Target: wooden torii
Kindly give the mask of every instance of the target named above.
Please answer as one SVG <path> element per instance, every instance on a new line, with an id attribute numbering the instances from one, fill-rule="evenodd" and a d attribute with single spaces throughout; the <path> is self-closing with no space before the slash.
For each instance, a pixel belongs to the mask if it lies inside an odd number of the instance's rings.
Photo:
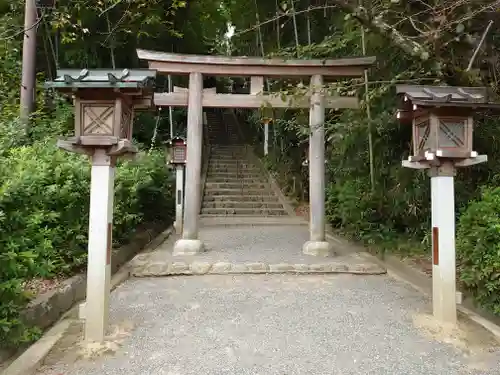
<path id="1" fill-rule="evenodd" d="M 187 154 L 184 223 L 182 237 L 174 246 L 174 255 L 193 255 L 203 251 L 203 243 L 198 239 L 199 225 L 199 208 L 201 204 L 201 183 L 203 120 L 203 107 L 236 108 L 259 108 L 263 106 L 269 106 L 277 108 L 310 108 L 309 174 L 310 184 L 310 239 L 303 245 L 303 252 L 307 254 L 327 256 L 332 252 L 325 236 L 325 156 L 324 121 L 326 108 L 358 108 L 358 100 L 354 97 L 326 96 L 323 89 L 324 77 L 361 77 L 365 70 L 375 62 L 375 57 L 314 60 L 265 59 L 249 57 L 238 57 L 186 55 L 137 49 L 139 59 L 148 61 L 150 69 L 156 70 L 159 74 L 189 75 L 188 90 L 179 90 L 175 92 L 154 94 L 154 103 L 158 106 L 179 106 L 188 107 L 187 130 Z M 310 89 L 308 94 L 298 98 L 288 97 L 284 100 L 279 96 L 263 94 L 264 77 L 279 77 L 310 78 Z M 216 76 L 251 77 L 251 85 L 250 94 L 223 94 L 203 89 L 203 75 Z"/>

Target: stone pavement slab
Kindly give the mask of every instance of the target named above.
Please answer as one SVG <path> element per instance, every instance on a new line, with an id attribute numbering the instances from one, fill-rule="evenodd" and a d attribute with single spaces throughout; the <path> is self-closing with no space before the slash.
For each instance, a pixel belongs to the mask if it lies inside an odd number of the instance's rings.
<path id="1" fill-rule="evenodd" d="M 38 375 L 247 375 L 444 375 L 497 375 L 500 362 L 498 347 L 487 331 L 463 322 L 458 330 L 449 330 L 435 323 L 429 316 L 430 305 L 428 300 L 409 286 L 386 276 L 322 275 L 255 275 L 182 277 L 130 279 L 115 290 L 111 297 L 111 324 L 122 329 L 111 336 L 107 346 L 108 353 L 88 358 L 89 349 L 78 343 L 78 332 L 55 348 Z"/>
<path id="2" fill-rule="evenodd" d="M 254 273 L 344 273 L 367 274 L 381 274 L 387 272 L 384 268 L 373 262 L 361 253 L 349 252 L 344 249 L 337 243 L 331 243 L 338 255 L 331 257 L 318 257 L 302 254 L 302 246 L 309 238 L 308 227 L 283 225 L 281 226 L 246 226 L 224 227 L 205 227 L 200 230 L 200 240 L 205 244 L 206 252 L 197 255 L 185 256 L 172 256 L 173 243 L 180 237 L 172 236 L 165 242 L 151 252 L 140 254 L 130 263 L 132 275 L 138 277 L 161 276 L 184 274 L 231 274 Z"/>

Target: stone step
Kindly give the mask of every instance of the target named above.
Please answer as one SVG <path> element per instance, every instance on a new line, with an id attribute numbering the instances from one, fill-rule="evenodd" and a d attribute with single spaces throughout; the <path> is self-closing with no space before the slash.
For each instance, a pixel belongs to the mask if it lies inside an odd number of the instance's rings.
<path id="1" fill-rule="evenodd" d="M 249 196 L 258 196 L 271 195 L 275 193 L 269 188 L 247 188 L 240 186 L 236 188 L 229 188 L 209 187 L 205 187 L 204 192 L 204 196 L 216 196 L 235 195 L 239 195 L 243 194 Z"/>
<path id="2" fill-rule="evenodd" d="M 211 165 L 215 165 L 234 166 L 238 166 L 242 165 L 247 166 L 252 165 L 250 166 L 254 166 L 256 165 L 252 162 L 247 160 L 235 157 L 228 158 L 226 159 L 211 157 L 209 161 L 210 166 Z"/>
<path id="3" fill-rule="evenodd" d="M 235 201 L 242 202 L 277 202 L 278 198 L 272 193 L 267 194 L 255 195 L 248 195 L 243 192 L 242 194 L 224 195 L 209 195 L 205 194 L 203 198 L 203 202 L 231 202 Z"/>
<path id="4" fill-rule="evenodd" d="M 283 209 L 282 204 L 276 201 L 272 202 L 263 202 L 241 201 L 205 201 L 202 206 L 202 208 L 231 208 L 238 209 L 242 208 L 269 209 Z"/>
<path id="5" fill-rule="evenodd" d="M 208 168 L 214 170 L 214 169 L 221 170 L 222 173 L 224 169 L 228 169 L 230 173 L 231 172 L 242 171 L 240 170 L 260 171 L 260 168 L 252 164 L 224 164 L 212 163 L 208 163 Z"/>
<path id="6" fill-rule="evenodd" d="M 207 178 L 211 177 L 215 177 L 228 178 L 234 177 L 241 178 L 239 177 L 250 178 L 261 178 L 262 176 L 261 172 L 257 172 L 241 171 L 241 170 L 236 173 L 232 172 L 223 172 L 211 173 L 207 173 Z"/>
<path id="7" fill-rule="evenodd" d="M 233 169 L 235 170 L 229 169 L 210 169 L 210 167 L 207 171 L 207 176 L 213 176 L 232 177 L 230 176 L 237 177 L 247 176 L 252 177 L 257 176 L 261 176 L 260 171 L 256 170 L 251 170 L 237 169 L 239 170 Z"/>
<path id="8" fill-rule="evenodd" d="M 202 215 L 217 215 L 226 216 L 230 215 L 259 216 L 283 216 L 288 214 L 284 209 L 264 209 L 242 208 L 203 208 L 201 212 Z"/>
<path id="9" fill-rule="evenodd" d="M 269 184 L 267 183 L 258 183 L 254 182 L 246 183 L 238 182 L 234 183 L 230 183 L 206 182 L 205 188 L 212 189 L 244 189 L 242 190 L 249 189 L 258 189 L 269 188 Z"/>
<path id="10" fill-rule="evenodd" d="M 216 170 L 220 172 L 222 172 L 227 169 L 228 173 L 245 172 L 249 172 L 256 173 L 260 174 L 260 169 L 255 166 L 251 165 L 247 165 L 241 164 L 237 166 L 235 165 L 225 165 L 227 166 L 222 165 L 218 165 L 209 164 L 208 169 L 213 171 Z"/>
<path id="11" fill-rule="evenodd" d="M 212 176 L 208 176 L 206 180 L 207 183 L 240 183 L 244 184 L 261 183 L 265 183 L 269 181 L 267 181 L 261 177 L 250 177 L 242 176 L 226 177 Z"/>
<path id="12" fill-rule="evenodd" d="M 221 154 L 210 154 L 210 160 L 232 161 L 236 161 L 247 162 L 248 164 L 248 159 L 246 155 L 246 154 L 239 152 L 233 152 L 235 153 Z"/>
<path id="13" fill-rule="evenodd" d="M 220 153 L 228 152 L 232 152 L 236 151 L 240 152 L 247 148 L 245 144 L 231 144 L 233 145 L 228 145 L 214 146 L 212 149 L 212 151 L 217 152 L 222 152 Z"/>

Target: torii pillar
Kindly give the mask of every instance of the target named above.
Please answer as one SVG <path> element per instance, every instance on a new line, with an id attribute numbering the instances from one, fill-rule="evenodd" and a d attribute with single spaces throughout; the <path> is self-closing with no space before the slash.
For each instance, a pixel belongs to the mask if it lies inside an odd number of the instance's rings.
<path id="1" fill-rule="evenodd" d="M 203 243 L 198 239 L 199 227 L 199 208 L 201 204 L 201 178 L 202 156 L 203 126 L 203 75 L 197 71 L 189 74 L 188 103 L 187 130 L 187 154 L 185 184 L 184 219 L 182 238 L 176 241 L 173 251 L 173 255 L 194 255 L 200 253 L 204 250 Z"/>
<path id="2" fill-rule="evenodd" d="M 322 92 L 323 78 L 321 75 L 313 75 L 310 84 L 312 93 L 310 101 L 310 118 L 309 123 L 310 127 L 309 144 L 309 188 L 310 216 L 309 221 L 310 239 L 303 246 L 303 253 L 316 256 L 328 256 L 333 255 L 332 246 L 326 241 L 325 232 L 325 225 L 326 221 L 325 216 L 325 148 L 324 126 L 325 114 L 325 98 Z"/>

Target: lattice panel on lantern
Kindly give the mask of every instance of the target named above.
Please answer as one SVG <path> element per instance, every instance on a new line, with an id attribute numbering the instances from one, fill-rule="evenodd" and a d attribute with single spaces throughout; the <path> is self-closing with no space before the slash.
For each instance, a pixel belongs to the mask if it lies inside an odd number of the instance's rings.
<path id="1" fill-rule="evenodd" d="M 423 150 L 431 149 L 432 147 L 430 136 L 430 132 L 431 128 L 430 121 L 427 117 L 425 120 L 420 122 L 416 123 L 416 128 L 415 132 L 416 140 L 416 152 Z"/>
<path id="2" fill-rule="evenodd" d="M 467 127 L 467 119 L 440 119 L 439 122 L 438 139 L 438 143 L 440 148 L 462 148 L 466 146 L 466 139 L 467 135 L 466 131 Z"/>
<path id="3" fill-rule="evenodd" d="M 114 104 L 110 105 L 94 104 L 90 104 L 88 105 L 83 105 L 82 111 L 83 123 L 83 135 L 113 135 L 114 106 Z"/>
<path id="4" fill-rule="evenodd" d="M 184 162 L 186 159 L 186 149 L 184 148 L 174 147 L 173 152 L 173 161 L 176 162 Z"/>
<path id="5" fill-rule="evenodd" d="M 131 135 L 132 128 L 132 118 L 133 116 L 131 108 L 127 106 L 123 105 L 122 104 L 121 125 L 121 132 L 120 137 L 125 139 L 129 139 L 130 141 L 132 134 Z"/>

